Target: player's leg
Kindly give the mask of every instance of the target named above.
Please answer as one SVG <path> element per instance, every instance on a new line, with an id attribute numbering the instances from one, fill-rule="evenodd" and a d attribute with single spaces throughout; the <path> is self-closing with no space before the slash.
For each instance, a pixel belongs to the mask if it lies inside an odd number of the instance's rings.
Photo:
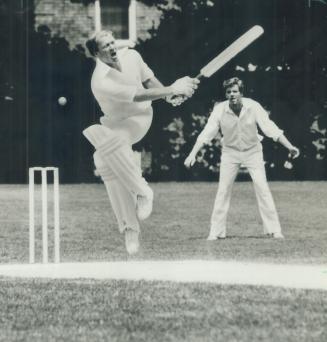
<path id="1" fill-rule="evenodd" d="M 218 238 L 226 238 L 226 227 L 227 215 L 230 204 L 232 188 L 240 165 L 236 157 L 228 153 L 223 153 L 221 159 L 219 178 L 218 190 L 215 201 L 213 211 L 211 217 L 210 232 L 207 240 L 215 240 Z"/>
<path id="2" fill-rule="evenodd" d="M 273 198 L 267 182 L 266 173 L 263 159 L 262 150 L 257 152 L 253 153 L 244 161 L 244 165 L 248 168 L 250 175 L 253 181 L 256 196 L 258 204 L 259 210 L 263 223 L 264 233 L 269 234 L 276 238 L 282 238 L 281 228 L 279 219 Z"/>
<path id="3" fill-rule="evenodd" d="M 140 220 L 146 219 L 151 214 L 153 198 L 153 193 L 148 184 L 142 176 L 140 167 L 135 161 L 134 155 L 128 140 L 128 134 L 124 135 L 123 132 L 116 132 L 108 128 L 101 125 L 93 125 L 84 130 L 83 133 L 96 149 L 102 160 L 112 171 L 126 188 L 126 189 L 137 197 L 137 213 Z"/>
<path id="4" fill-rule="evenodd" d="M 103 162 L 99 153 L 95 151 L 94 156 L 94 162 L 98 173 L 101 177 L 105 185 L 111 205 L 118 223 L 118 227 L 120 232 L 125 234 L 125 240 L 126 248 L 129 254 L 133 254 L 137 252 L 139 247 L 139 242 L 138 238 L 140 230 L 139 223 L 136 214 L 136 196 L 127 190 L 116 176 L 114 172 Z"/>

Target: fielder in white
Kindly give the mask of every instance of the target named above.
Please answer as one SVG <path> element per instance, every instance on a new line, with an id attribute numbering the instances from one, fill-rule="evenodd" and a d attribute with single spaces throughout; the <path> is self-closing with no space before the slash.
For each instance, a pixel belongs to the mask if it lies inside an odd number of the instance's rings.
<path id="1" fill-rule="evenodd" d="M 222 150 L 218 190 L 211 218 L 211 225 L 208 240 L 215 240 L 226 237 L 226 226 L 227 214 L 230 204 L 232 187 L 241 164 L 247 167 L 253 182 L 260 213 L 263 223 L 264 233 L 275 238 L 283 238 L 280 223 L 273 199 L 267 182 L 263 157 L 261 140 L 257 130 L 257 124 L 265 135 L 280 143 L 288 149 L 293 159 L 299 156 L 299 149 L 292 145 L 273 121 L 269 119 L 268 114 L 259 103 L 249 98 L 243 97 L 243 82 L 237 78 L 232 78 L 223 82 L 227 101 L 216 104 L 205 127 L 198 137 L 194 147 L 185 161 L 185 167 L 191 167 L 195 163 L 197 154 L 201 148 L 215 138 L 220 128 L 223 136 L 222 143 Z"/>
<path id="2" fill-rule="evenodd" d="M 117 219 L 120 232 L 125 234 L 125 242 L 128 253 L 133 254 L 137 252 L 139 247 L 139 241 L 138 237 L 140 231 L 139 220 L 145 220 L 152 212 L 153 192 L 142 176 L 140 165 L 136 162 L 132 149 L 132 145 L 141 140 L 147 132 L 151 124 L 153 113 L 150 101 L 164 98 L 173 105 L 178 105 L 184 100 L 179 98 L 175 99 L 173 95 L 182 95 L 187 98 L 192 96 L 199 81 L 186 76 L 174 82 L 171 86 L 165 87 L 157 80 L 152 71 L 143 60 L 139 53 L 132 49 L 117 50 L 113 34 L 109 31 L 102 31 L 93 35 L 86 43 L 89 52 L 96 60 L 96 65 L 91 82 L 92 91 L 104 114 L 100 120 L 100 124 L 92 125 L 82 132 L 95 148 L 94 161 L 96 168 L 106 187 L 113 210 Z"/>

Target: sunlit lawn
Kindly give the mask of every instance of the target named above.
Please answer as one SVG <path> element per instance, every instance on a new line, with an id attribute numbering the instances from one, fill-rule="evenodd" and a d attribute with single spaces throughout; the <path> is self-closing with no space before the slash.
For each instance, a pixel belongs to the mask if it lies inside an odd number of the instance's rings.
<path id="1" fill-rule="evenodd" d="M 178 284 L 168 282 L 72 280 L 32 280 L 0 278 L 0 341 L 202 341 L 326 341 L 327 297 L 325 292 L 264 287 L 199 284 Z M 277 263 L 296 263 L 327 264 L 327 209 L 327 186 L 324 182 L 314 183 L 270 183 L 284 231 L 285 240 L 266 239 L 262 235 L 262 228 L 251 183 L 235 183 L 228 225 L 229 239 L 208 243 L 206 239 L 217 183 L 168 183 L 152 184 L 155 194 L 155 205 L 153 215 L 144 223 L 142 231 L 142 249 L 136 259 L 201 259 L 262 261 Z M 118 234 L 115 221 L 103 185 L 61 185 L 61 221 L 62 261 L 95 261 L 128 260 L 124 246 L 123 236 Z M 26 185 L 0 185 L 1 263 L 28 262 L 28 193 Z M 38 248 L 42 236 L 38 232 Z"/>
<path id="2" fill-rule="evenodd" d="M 235 184 L 228 220 L 228 239 L 210 243 L 205 240 L 209 230 L 209 221 L 217 188 L 217 183 L 164 183 L 152 184 L 155 194 L 154 212 L 150 218 L 143 223 L 141 238 L 142 248 L 137 258 L 142 259 L 229 259 L 263 261 L 289 263 L 327 263 L 327 211 L 325 207 L 327 200 L 327 182 L 274 182 L 270 184 L 279 214 L 285 237 L 283 241 L 264 238 L 260 219 L 251 182 L 240 182 Z M 92 185 L 62 185 L 60 189 L 61 207 L 61 253 L 63 261 L 123 260 L 127 258 L 122 235 L 118 234 L 117 226 L 103 184 Z M 6 186 L 0 186 L 1 262 L 26 262 L 28 258 L 28 195 L 27 186 L 12 185 Z M 41 240 L 40 226 L 38 229 L 39 245 Z M 49 241 L 52 242 L 52 234 L 49 233 Z"/>

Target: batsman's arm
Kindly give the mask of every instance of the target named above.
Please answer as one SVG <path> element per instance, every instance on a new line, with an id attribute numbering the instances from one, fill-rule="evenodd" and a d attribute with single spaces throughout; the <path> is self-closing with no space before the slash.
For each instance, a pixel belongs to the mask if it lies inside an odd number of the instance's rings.
<path id="1" fill-rule="evenodd" d="M 154 77 L 147 79 L 144 83 L 143 81 L 143 85 L 146 89 L 157 88 L 164 88 L 164 86 L 154 75 Z"/>
<path id="2" fill-rule="evenodd" d="M 171 87 L 161 87 L 159 88 L 154 88 L 138 89 L 133 99 L 134 102 L 139 102 L 156 100 L 161 99 L 173 94 L 173 91 Z"/>
<path id="3" fill-rule="evenodd" d="M 138 89 L 135 95 L 133 100 L 136 102 L 140 102 L 144 101 L 155 100 L 167 97 L 173 95 L 185 95 L 189 97 L 194 93 L 194 91 L 197 87 L 197 81 L 187 76 L 177 80 L 171 85 L 167 87 L 163 86 L 160 81 L 155 78 L 152 78 L 144 82 L 143 85 L 147 88 Z"/>
<path id="4" fill-rule="evenodd" d="M 177 106 L 181 104 L 181 103 L 185 101 L 184 98 L 186 99 L 189 98 L 184 95 L 183 96 L 169 95 L 165 97 L 165 98 L 167 102 L 174 106 Z M 155 77 L 152 78 L 145 81 L 147 82 L 143 82 L 144 87 L 148 89 L 151 88 L 157 88 L 164 87 L 164 85 Z"/>

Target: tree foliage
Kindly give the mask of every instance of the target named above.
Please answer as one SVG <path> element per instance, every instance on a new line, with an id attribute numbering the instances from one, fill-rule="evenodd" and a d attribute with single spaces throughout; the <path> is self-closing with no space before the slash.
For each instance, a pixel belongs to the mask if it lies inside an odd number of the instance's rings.
<path id="1" fill-rule="evenodd" d="M 70 0 L 71 3 L 81 3 L 86 6 L 90 4 L 90 3 L 94 3 L 96 1 L 94 0 Z"/>
<path id="2" fill-rule="evenodd" d="M 19 1 L 0 0 L 1 45 L 0 56 L 0 93 L 1 131 L 0 140 L 3 151 L 0 156 L 3 167 L 0 171 L 0 181 L 5 182 L 26 182 L 27 166 L 47 166 L 52 165 L 60 167 L 62 182 L 74 182 L 85 181 L 91 178 L 94 182 L 92 163 L 90 159 L 91 149 L 81 133 L 86 126 L 97 119 L 91 113 L 95 112 L 93 98 L 90 89 L 90 77 L 93 67 L 93 61 L 85 57 L 84 51 L 78 48 L 70 50 L 68 43 L 65 39 L 53 36 L 47 26 L 40 26 L 36 32 L 34 26 L 34 12 L 30 1 Z M 60 106 L 57 99 L 62 96 L 66 97 L 68 103 L 64 106 Z"/>
<path id="3" fill-rule="evenodd" d="M 271 117 L 285 132 L 292 142 L 300 147 L 302 154 L 291 171 L 283 167 L 287 152 L 277 144 L 265 139 L 264 146 L 269 177 L 275 179 L 327 179 L 326 137 L 327 129 L 327 46 L 326 4 L 313 0 L 309 8 L 307 0 L 174 0 L 175 6 L 168 6 L 166 1 L 141 0 L 146 4 L 156 6 L 162 11 L 162 19 L 158 28 L 151 31 L 152 39 L 140 41 L 136 47 L 161 81 L 166 84 L 172 83 L 176 78 L 186 75 L 195 76 L 204 65 L 241 34 L 254 25 L 261 25 L 265 30 L 264 35 L 209 79 L 204 79 L 194 97 L 175 109 L 162 101 L 156 101 L 154 122 L 148 135 L 136 148 L 151 151 L 152 159 L 149 177 L 153 180 L 216 179 L 220 154 L 219 138 L 199 154 L 199 162 L 191 172 L 184 168 L 183 162 L 204 125 L 215 102 L 224 99 L 221 84 L 224 79 L 237 76 L 244 80 L 246 85 L 245 95 L 259 101 L 270 113 Z M 91 156 L 92 150 L 80 133 L 88 125 L 97 121 L 99 113 L 90 90 L 90 78 L 94 62 L 86 57 L 80 46 L 71 51 L 65 39 L 53 36 L 48 27 L 44 26 L 35 31 L 34 26 L 33 2 L 26 0 L 18 1 L 0 0 L 0 118 L 1 164 L 7 166 L 0 169 L 0 181 L 5 182 L 22 182 L 26 180 L 26 167 L 33 165 L 55 165 L 61 168 L 63 182 L 94 181 Z M 67 106 L 59 106 L 58 99 L 61 95 L 67 98 Z M 93 0 L 70 0 L 82 2 L 86 5 Z"/>
<path id="4" fill-rule="evenodd" d="M 292 142 L 301 148 L 302 155 L 292 170 L 286 170 L 283 165 L 288 153 L 281 146 L 265 139 L 264 143 L 268 172 L 271 178 L 310 179 L 326 178 L 326 121 L 327 99 L 326 95 L 327 81 L 326 8 L 324 4 L 316 2 L 309 7 L 307 1 L 289 0 L 264 1 L 258 0 L 203 1 L 175 0 L 176 8 L 163 9 L 163 18 L 159 27 L 152 31 L 152 39 L 139 43 L 138 48 L 159 79 L 168 84 L 178 77 L 189 75 L 195 76 L 204 65 L 244 32 L 254 25 L 261 25 L 265 31 L 264 35 L 237 56 L 209 79 L 203 80 L 198 91 L 193 98 L 180 107 L 171 109 L 166 103 L 155 104 L 155 118 L 151 133 L 142 145 L 153 152 L 152 178 L 160 179 L 164 176 L 168 179 L 206 179 L 216 177 L 219 150 L 209 148 L 204 154 L 205 163 L 199 163 L 191 174 L 183 168 L 183 161 L 191 148 L 201 127 L 195 118 L 207 118 L 215 102 L 224 100 L 221 84 L 224 79 L 237 76 L 245 81 L 246 88 L 245 95 L 259 101 L 270 113 L 272 118 L 285 132 Z M 178 153 L 176 153 L 176 138 L 179 142 Z M 179 126 L 171 125 L 179 119 Z M 162 165 L 170 166 L 162 170 Z M 182 133 L 183 139 L 178 140 Z"/>

